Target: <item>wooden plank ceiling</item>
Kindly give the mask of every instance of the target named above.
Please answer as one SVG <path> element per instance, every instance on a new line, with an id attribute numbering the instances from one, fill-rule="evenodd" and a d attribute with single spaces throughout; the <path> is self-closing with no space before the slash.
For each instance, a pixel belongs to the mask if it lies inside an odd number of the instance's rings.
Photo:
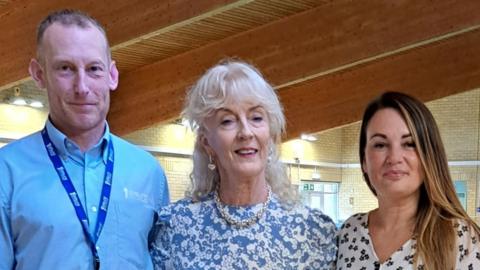
<path id="1" fill-rule="evenodd" d="M 112 47 L 112 54 L 121 71 L 119 89 L 113 93 L 109 120 L 112 130 L 120 135 L 178 118 L 186 89 L 209 67 L 226 57 L 239 57 L 256 65 L 276 88 L 284 105 L 288 123 L 287 139 L 294 138 L 305 132 L 311 133 L 358 121 L 368 100 L 385 90 L 405 91 L 427 101 L 480 87 L 480 1 L 472 0 L 401 0 L 397 1 L 375 0 L 359 1 L 333 0 L 195 0 L 159 1 L 155 0 L 77 1 L 56 0 L 44 1 L 0 1 L 0 90 L 15 87 L 33 87 L 27 73 L 27 63 L 34 53 L 35 25 L 51 10 L 67 7 L 80 9 L 89 13 L 105 25 Z"/>

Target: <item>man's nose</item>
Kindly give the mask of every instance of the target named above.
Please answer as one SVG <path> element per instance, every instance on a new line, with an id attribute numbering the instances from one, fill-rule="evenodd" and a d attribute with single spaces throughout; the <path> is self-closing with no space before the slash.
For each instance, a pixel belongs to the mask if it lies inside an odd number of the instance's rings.
<path id="1" fill-rule="evenodd" d="M 80 70 L 80 71 L 77 72 L 75 80 L 74 90 L 76 94 L 82 95 L 86 95 L 89 91 L 87 80 L 85 72 Z"/>

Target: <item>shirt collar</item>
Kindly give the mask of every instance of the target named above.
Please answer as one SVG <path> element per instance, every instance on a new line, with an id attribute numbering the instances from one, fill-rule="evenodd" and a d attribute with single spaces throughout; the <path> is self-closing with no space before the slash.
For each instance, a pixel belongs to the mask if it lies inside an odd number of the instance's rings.
<path id="1" fill-rule="evenodd" d="M 83 155 L 82 157 L 78 156 L 81 152 L 78 146 L 63 133 L 55 127 L 49 118 L 48 118 L 45 126 L 48 133 L 50 139 L 54 145 L 57 151 L 59 156 L 63 159 L 69 156 L 76 156 L 79 158 L 84 159 Z M 108 148 L 107 146 L 111 138 L 110 133 L 109 126 L 107 122 L 106 122 L 104 134 L 97 143 L 91 149 L 87 151 L 89 155 L 97 156 L 101 154 L 104 162 L 106 162 L 108 157 Z"/>

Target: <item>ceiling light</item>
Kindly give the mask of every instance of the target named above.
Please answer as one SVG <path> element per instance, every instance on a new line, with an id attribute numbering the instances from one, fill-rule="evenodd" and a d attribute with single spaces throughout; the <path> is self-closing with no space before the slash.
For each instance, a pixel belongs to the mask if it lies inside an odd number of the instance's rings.
<path id="1" fill-rule="evenodd" d="M 25 99 L 18 97 L 14 99 L 11 104 L 16 105 L 23 106 L 27 105 L 27 103 Z"/>
<path id="2" fill-rule="evenodd" d="M 317 138 L 315 136 L 306 134 L 302 134 L 301 137 L 302 140 L 308 141 L 312 142 L 317 140 Z"/>
<path id="3" fill-rule="evenodd" d="M 34 100 L 29 104 L 31 107 L 38 108 L 42 108 L 44 107 L 43 103 L 39 101 Z"/>

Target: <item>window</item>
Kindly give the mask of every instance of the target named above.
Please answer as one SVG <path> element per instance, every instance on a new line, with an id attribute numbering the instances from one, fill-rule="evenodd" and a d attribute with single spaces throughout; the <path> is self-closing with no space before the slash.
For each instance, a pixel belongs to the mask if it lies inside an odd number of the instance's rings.
<path id="1" fill-rule="evenodd" d="M 454 185 L 458 199 L 459 199 L 464 209 L 466 210 L 466 193 L 467 195 L 466 188 L 466 181 L 454 181 Z"/>
<path id="2" fill-rule="evenodd" d="M 332 218 L 333 221 L 339 226 L 338 214 L 339 210 L 338 199 L 339 182 L 326 182 L 304 181 L 302 180 L 300 185 L 299 190 L 302 196 L 302 200 L 304 204 L 312 208 L 319 209 L 324 213 Z"/>

